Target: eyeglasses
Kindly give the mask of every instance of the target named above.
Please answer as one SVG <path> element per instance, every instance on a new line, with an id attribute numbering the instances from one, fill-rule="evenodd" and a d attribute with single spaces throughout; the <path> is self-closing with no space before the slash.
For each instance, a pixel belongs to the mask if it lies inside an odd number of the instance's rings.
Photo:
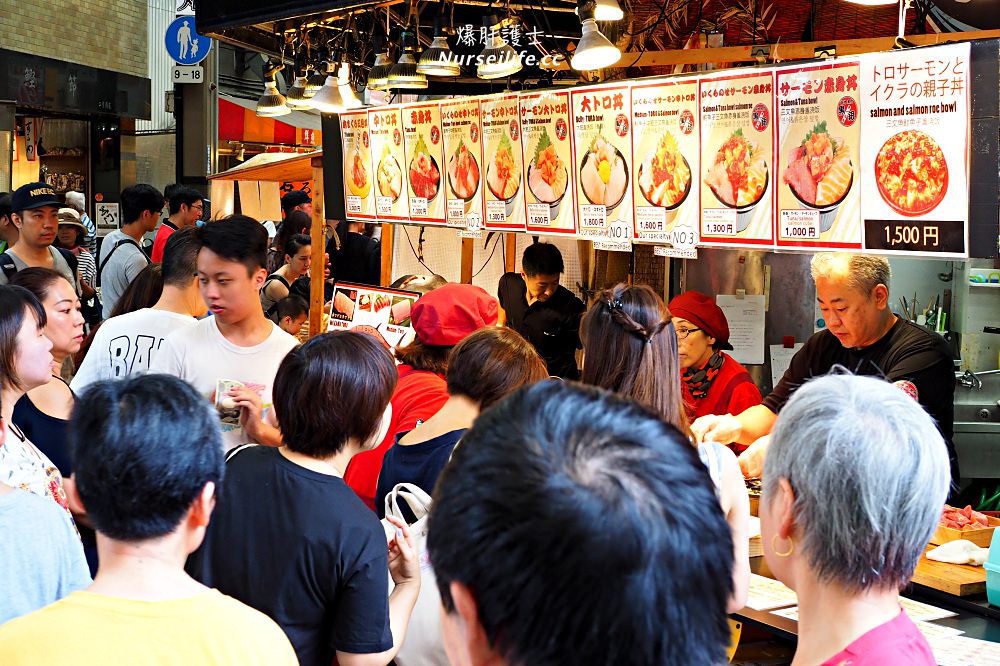
<path id="1" fill-rule="evenodd" d="M 703 330 L 699 328 L 677 328 L 676 331 L 677 339 L 682 340 L 686 339 L 689 335 L 689 334 L 697 331 Z"/>

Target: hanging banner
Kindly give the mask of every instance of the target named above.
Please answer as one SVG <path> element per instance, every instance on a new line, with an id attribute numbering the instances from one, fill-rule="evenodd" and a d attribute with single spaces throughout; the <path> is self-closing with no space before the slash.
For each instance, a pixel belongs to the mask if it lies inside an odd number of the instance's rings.
<path id="1" fill-rule="evenodd" d="M 482 172 L 482 149 L 479 98 L 467 98 L 457 101 L 446 101 L 441 103 L 440 111 L 442 122 L 448 187 L 446 200 L 447 224 L 451 226 L 477 229 L 482 227 L 483 217 Z"/>
<path id="2" fill-rule="evenodd" d="M 365 220 L 376 220 L 375 197 L 372 186 L 372 173 L 371 144 L 368 126 L 368 115 L 366 111 L 348 112 L 340 113 L 344 164 L 343 163 L 345 208 L 348 219 Z"/>
<path id="3" fill-rule="evenodd" d="M 632 160 L 630 95 L 628 85 L 608 86 L 573 89 L 571 93 L 573 128 L 573 167 L 575 175 L 576 216 L 581 237 L 608 239 L 612 226 L 617 234 L 627 227 L 624 242 L 633 237 L 631 196 Z"/>
<path id="4" fill-rule="evenodd" d="M 404 106 L 402 110 L 404 144 L 407 168 L 409 217 L 411 221 L 437 225 L 445 225 L 445 196 L 442 191 L 443 177 L 443 144 L 441 130 L 440 106 L 436 103 L 424 103 Z"/>
<path id="5" fill-rule="evenodd" d="M 898 254 L 961 258 L 968 257 L 969 186 L 968 175 L 969 133 L 969 85 L 970 45 L 966 43 L 867 55 L 861 58 L 862 96 L 861 112 L 864 123 L 861 159 L 864 249 L 882 254 Z"/>
<path id="6" fill-rule="evenodd" d="M 37 156 L 37 145 L 41 131 L 42 119 L 40 118 L 29 117 L 24 119 L 25 152 L 27 161 L 35 161 Z"/>
<path id="7" fill-rule="evenodd" d="M 485 209 L 485 226 L 487 230 L 516 231 L 525 231 L 524 202 L 522 192 L 524 185 L 524 172 L 521 145 L 521 135 L 517 94 L 508 94 L 481 99 L 482 133 L 486 168 Z"/>
<path id="8" fill-rule="evenodd" d="M 779 145 L 777 188 L 776 242 L 778 247 L 795 247 L 811 249 L 859 249 L 861 245 L 860 171 L 860 119 L 859 64 L 849 61 L 778 71 L 776 80 Z"/>
<path id="9" fill-rule="evenodd" d="M 405 162 L 405 153 L 403 145 L 401 111 L 400 106 L 368 111 L 369 130 L 373 168 L 375 175 L 375 204 L 377 219 L 389 221 L 404 221 L 408 219 L 408 203 L 404 194 L 407 190 L 406 177 L 402 166 Z"/>
<path id="10" fill-rule="evenodd" d="M 570 125 L 569 92 L 548 91 L 539 93 L 521 94 L 520 102 L 523 159 L 527 175 L 527 187 L 523 188 L 526 213 L 526 225 L 528 233 L 547 234 L 577 234 L 571 178 L 575 177 L 575 169 L 571 168 L 573 162 L 571 143 L 569 139 Z"/>
<path id="11" fill-rule="evenodd" d="M 631 87 L 632 135 L 634 163 L 632 199 L 634 210 L 635 240 L 642 242 L 672 242 L 671 230 L 676 226 L 695 236 L 689 244 L 694 245 L 697 241 L 700 211 L 697 191 L 700 169 L 698 80 L 657 81 Z"/>
<path id="12" fill-rule="evenodd" d="M 701 127 L 701 243 L 705 245 L 770 247 L 773 243 L 772 214 L 772 161 L 774 140 L 773 103 L 773 71 L 758 71 L 737 75 L 702 79 L 700 83 Z"/>

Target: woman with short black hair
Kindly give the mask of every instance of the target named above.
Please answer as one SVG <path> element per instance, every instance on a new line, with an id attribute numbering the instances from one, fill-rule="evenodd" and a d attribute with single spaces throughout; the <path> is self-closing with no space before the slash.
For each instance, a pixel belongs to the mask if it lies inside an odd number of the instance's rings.
<path id="1" fill-rule="evenodd" d="M 404 523 L 393 521 L 402 530 L 389 541 L 377 519 L 342 480 L 350 458 L 380 442 L 389 423 L 388 408 L 397 375 L 390 354 L 374 337 L 351 331 L 325 333 L 290 351 L 280 365 L 274 381 L 274 410 L 281 427 L 283 447 L 247 446 L 231 451 L 219 503 L 200 549 L 189 558 L 188 569 L 195 578 L 269 615 L 284 629 L 304 666 L 389 664 L 401 645 L 420 585 L 415 543 Z M 387 569 L 396 583 L 391 595 L 388 590 Z"/>

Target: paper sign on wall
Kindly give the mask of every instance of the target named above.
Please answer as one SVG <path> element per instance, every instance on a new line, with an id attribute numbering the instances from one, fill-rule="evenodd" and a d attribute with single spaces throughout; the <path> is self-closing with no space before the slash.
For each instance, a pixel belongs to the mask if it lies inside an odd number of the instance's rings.
<path id="1" fill-rule="evenodd" d="M 375 176 L 375 205 L 377 218 L 381 220 L 396 221 L 405 221 L 408 217 L 408 203 L 405 193 L 407 189 L 402 129 L 402 120 L 399 106 L 368 111 L 369 131 L 373 169 Z"/>
<path id="2" fill-rule="evenodd" d="M 570 126 L 569 92 L 545 92 L 520 95 L 520 104 L 523 160 L 527 176 L 527 187 L 523 188 L 527 220 L 526 225 L 528 233 L 573 234 L 577 233 L 572 186 L 575 173 L 572 163 L 572 152 L 569 138 Z"/>
<path id="3" fill-rule="evenodd" d="M 499 95 L 483 99 L 481 103 L 483 146 L 486 165 L 485 212 L 485 226 L 487 230 L 525 231 L 524 201 L 522 191 L 525 186 L 518 101 L 518 95 Z"/>
<path id="4" fill-rule="evenodd" d="M 368 128 L 368 115 L 366 111 L 345 112 L 340 115 L 344 162 L 343 171 L 345 182 L 345 208 L 348 219 L 372 220 L 376 218 L 374 189 L 373 184 L 370 136 Z"/>
<path id="5" fill-rule="evenodd" d="M 456 227 L 481 228 L 483 221 L 482 165 L 483 161 L 479 99 L 474 98 L 441 103 L 441 114 L 444 137 L 444 148 L 447 174 L 446 209 L 447 225 Z"/>
<path id="6" fill-rule="evenodd" d="M 758 365 L 764 363 L 765 295 L 747 295 L 742 297 L 731 295 L 717 295 L 716 303 L 726 316 L 730 331 L 729 342 L 735 347 L 729 354 L 740 363 Z"/>
<path id="7" fill-rule="evenodd" d="M 439 225 L 445 224 L 445 195 L 442 191 L 444 179 L 440 108 L 437 103 L 406 105 L 402 110 L 404 142 L 407 171 L 409 213 L 411 221 Z"/>

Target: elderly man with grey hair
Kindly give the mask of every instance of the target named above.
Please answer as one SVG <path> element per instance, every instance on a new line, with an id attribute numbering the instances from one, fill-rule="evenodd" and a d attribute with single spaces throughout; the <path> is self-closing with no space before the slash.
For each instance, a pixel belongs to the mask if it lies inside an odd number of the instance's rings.
<path id="1" fill-rule="evenodd" d="M 97 257 L 97 232 L 95 223 L 89 216 L 86 211 L 86 197 L 82 192 L 70 191 L 65 194 L 65 202 L 67 206 L 77 211 L 80 215 L 80 220 L 86 230 L 86 234 L 83 240 L 83 246 L 92 256 Z"/>
<path id="2" fill-rule="evenodd" d="M 700 441 L 736 442 L 751 446 L 741 454 L 740 461 L 744 474 L 750 477 L 760 476 L 767 448 L 767 438 L 779 413 L 797 389 L 812 378 L 826 374 L 837 364 L 858 375 L 876 376 L 894 384 L 920 403 L 933 419 L 945 443 L 950 458 L 952 479 L 957 488 L 959 477 L 957 460 L 952 442 L 954 413 L 954 368 L 951 351 L 944 339 L 908 321 L 896 317 L 889 307 L 890 266 L 886 258 L 845 253 L 817 253 L 810 264 L 819 306 L 828 327 L 813 335 L 794 356 L 787 371 L 761 405 L 751 407 L 737 415 L 705 415 L 692 423 L 692 430 Z"/>
<path id="3" fill-rule="evenodd" d="M 778 417 L 765 465 L 760 512 L 764 556 L 773 575 L 797 592 L 799 608 L 798 646 L 793 664 L 906 664 L 910 666 L 933 666 L 936 662 L 924 637 L 899 606 L 899 590 L 909 582 L 917 563 L 938 522 L 950 482 L 949 461 L 944 444 L 929 415 L 901 391 L 876 378 L 834 374 L 813 380 L 795 393 Z"/>

